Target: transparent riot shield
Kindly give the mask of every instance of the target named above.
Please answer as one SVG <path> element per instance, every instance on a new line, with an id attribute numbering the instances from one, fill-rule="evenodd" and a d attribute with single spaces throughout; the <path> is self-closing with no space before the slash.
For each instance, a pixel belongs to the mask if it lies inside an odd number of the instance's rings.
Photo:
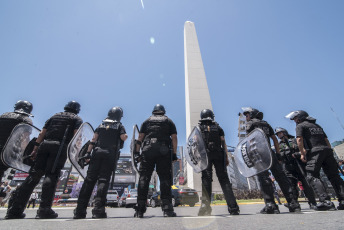
<path id="1" fill-rule="evenodd" d="M 133 128 L 133 134 L 130 146 L 131 158 L 132 165 L 134 169 L 137 173 L 139 173 L 140 163 L 138 159 L 141 154 L 141 151 L 138 156 L 135 151 L 136 145 L 136 140 L 138 139 L 139 133 L 139 129 L 137 125 L 134 125 Z"/>
<path id="2" fill-rule="evenodd" d="M 1 154 L 1 159 L 3 163 L 7 166 L 24 172 L 28 172 L 31 166 L 24 163 L 27 163 L 26 159 L 30 158 L 30 155 L 33 149 L 33 144 L 40 133 L 39 129 L 29 124 L 21 123 L 16 126 L 13 130 L 5 145 Z"/>
<path id="3" fill-rule="evenodd" d="M 268 139 L 265 134 L 263 130 L 257 128 L 253 131 L 247 135 L 247 137 L 240 141 L 235 150 L 234 155 L 235 161 L 239 170 L 242 175 L 246 177 L 250 177 L 258 174 L 265 171 L 269 170 L 272 165 L 272 155 L 273 153 L 270 146 Z"/>
<path id="4" fill-rule="evenodd" d="M 208 159 L 205 144 L 198 126 L 195 126 L 188 138 L 187 143 L 187 151 L 185 155 L 186 157 L 187 162 L 192 166 L 194 171 L 198 173 L 202 171 L 207 168 L 208 163 Z"/>
<path id="5" fill-rule="evenodd" d="M 86 153 L 87 149 L 87 145 L 88 145 L 90 140 L 92 140 L 94 134 L 94 130 L 93 128 L 89 123 L 85 122 L 80 127 L 69 144 L 67 150 L 68 157 L 70 161 L 75 168 L 80 174 L 83 178 L 86 178 L 88 167 L 88 165 L 85 165 L 83 160 L 82 158 L 85 153 Z"/>

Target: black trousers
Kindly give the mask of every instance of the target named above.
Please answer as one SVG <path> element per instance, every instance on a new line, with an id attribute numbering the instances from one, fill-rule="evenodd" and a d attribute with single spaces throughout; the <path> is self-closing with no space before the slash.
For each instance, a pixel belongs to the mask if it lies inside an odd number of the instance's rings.
<path id="1" fill-rule="evenodd" d="M 42 187 L 42 192 L 41 196 L 40 209 L 51 209 L 55 193 L 56 187 L 61 170 L 65 163 L 67 156 L 66 150 L 68 145 L 63 146 L 62 153 L 58 161 L 56 169 L 52 173 L 52 169 L 60 146 L 59 142 L 53 141 L 44 141 L 38 149 L 35 165 L 29 170 L 29 175 L 21 185 L 13 192 L 10 200 L 9 201 L 9 207 L 8 212 L 15 214 L 19 214 L 23 213 L 30 197 L 34 189 L 39 182 L 42 176 L 45 176 Z"/>
<path id="2" fill-rule="evenodd" d="M 213 164 L 221 187 L 225 197 L 228 207 L 233 208 L 238 208 L 235 196 L 232 189 L 232 184 L 230 183 L 225 162 L 225 157 L 223 152 L 209 152 L 208 155 L 208 165 L 206 169 L 202 171 L 202 199 L 204 203 L 210 204 L 210 197 L 212 193 L 212 185 L 213 177 L 212 179 L 213 171 Z"/>
<path id="3" fill-rule="evenodd" d="M 306 175 L 305 174 L 306 172 L 305 163 L 301 162 L 296 159 L 292 159 L 291 161 L 285 160 L 282 165 L 283 169 L 283 170 L 286 174 L 291 184 L 296 191 L 297 191 L 298 181 L 301 181 L 302 184 L 304 189 L 305 196 L 307 197 L 310 204 L 316 204 L 315 194 L 312 188 L 306 179 Z"/>
<path id="4" fill-rule="evenodd" d="M 119 155 L 112 150 L 104 149 L 97 147 L 94 152 L 87 172 L 87 175 L 81 188 L 76 208 L 77 212 L 83 213 L 86 212 L 87 207 L 95 185 L 98 180 L 97 192 L 95 198 L 95 206 L 92 213 L 104 213 L 106 204 L 106 198 L 109 186 L 109 183 L 112 173 L 117 166 L 117 163 Z"/>
<path id="5" fill-rule="evenodd" d="M 320 178 L 320 173 L 321 167 L 332 185 L 336 193 L 338 200 L 340 201 L 344 200 L 344 182 L 340 177 L 338 171 L 338 165 L 333 155 L 332 149 L 326 149 L 322 151 L 318 151 L 311 153 L 307 153 L 307 165 L 306 163 L 307 179 L 308 181 L 319 198 L 319 201 L 323 202 L 323 201 L 331 199 L 323 183 Z"/>
<path id="6" fill-rule="evenodd" d="M 30 199 L 28 203 L 27 208 L 29 208 L 32 203 L 32 208 L 34 208 L 35 207 L 36 199 Z"/>
<path id="7" fill-rule="evenodd" d="M 294 189 L 291 184 L 282 168 L 281 164 L 278 162 L 275 155 L 273 155 L 273 161 L 272 166 L 270 170 L 275 179 L 278 183 L 288 203 L 290 203 L 294 201 L 297 201 L 297 190 Z M 274 198 L 274 191 L 271 179 L 270 180 L 268 170 L 257 175 L 258 176 L 258 180 L 260 184 L 262 195 L 264 199 L 265 203 L 275 203 Z"/>
<path id="8" fill-rule="evenodd" d="M 141 162 L 140 169 L 139 168 L 140 175 L 138 189 L 138 205 L 142 207 L 142 206 L 146 207 L 149 184 L 150 180 L 155 167 L 156 167 L 156 171 L 159 177 L 160 183 L 161 199 L 164 207 L 165 206 L 171 205 L 172 201 L 171 189 L 172 183 L 172 172 L 171 153 L 162 153 L 159 151 L 152 150 L 148 151 L 144 151 L 142 154 L 143 158 Z"/>

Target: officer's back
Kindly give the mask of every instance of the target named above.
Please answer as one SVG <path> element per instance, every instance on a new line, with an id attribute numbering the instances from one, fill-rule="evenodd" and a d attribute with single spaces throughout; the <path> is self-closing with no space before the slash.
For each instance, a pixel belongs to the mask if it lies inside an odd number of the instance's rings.
<path id="1" fill-rule="evenodd" d="M 1 126 L 0 135 L 0 148 L 4 146 L 14 127 L 20 123 L 23 123 L 32 124 L 32 120 L 28 117 L 33 115 L 30 114 L 33 108 L 33 107 L 31 103 L 27 101 L 24 101 L 20 100 L 15 104 L 14 108 L 14 112 L 7 112 L 1 115 L 0 118 L 0 128 Z"/>

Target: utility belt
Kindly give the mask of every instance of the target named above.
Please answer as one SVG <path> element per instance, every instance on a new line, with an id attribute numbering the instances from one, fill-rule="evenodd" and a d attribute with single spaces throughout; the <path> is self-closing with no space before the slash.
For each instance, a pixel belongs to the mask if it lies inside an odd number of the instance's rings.
<path id="1" fill-rule="evenodd" d="M 61 141 L 58 140 L 46 139 L 42 142 L 46 144 L 53 144 L 60 145 Z"/>
<path id="2" fill-rule="evenodd" d="M 219 146 L 215 144 L 217 143 L 213 142 L 208 142 L 207 146 L 207 150 L 211 152 L 217 151 L 221 152 L 219 151 L 222 151 L 222 148 Z"/>
<path id="3" fill-rule="evenodd" d="M 143 142 L 143 146 L 154 145 L 161 145 L 170 146 L 171 141 L 169 140 L 161 140 L 160 138 L 160 140 L 157 138 L 150 138 L 148 139 Z"/>
<path id="4" fill-rule="evenodd" d="M 111 152 L 116 152 L 116 148 L 117 150 L 116 146 L 112 145 L 113 146 L 101 145 L 96 145 L 95 148 L 96 151 L 98 149 L 107 150 Z"/>

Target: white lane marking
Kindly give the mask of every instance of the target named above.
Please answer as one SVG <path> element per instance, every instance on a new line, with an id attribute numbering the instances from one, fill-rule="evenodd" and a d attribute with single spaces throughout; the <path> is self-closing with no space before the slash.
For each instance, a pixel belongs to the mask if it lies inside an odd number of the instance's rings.
<path id="1" fill-rule="evenodd" d="M 42 219 L 38 221 L 48 222 L 52 222 L 67 221 L 81 221 L 79 220 L 86 221 L 98 221 L 101 219 L 75 219 L 77 220 L 71 219 Z"/>
<path id="2" fill-rule="evenodd" d="M 326 213 L 327 212 L 327 213 L 331 211 L 303 211 L 302 213 L 305 214 L 320 213 Z"/>
<path id="3" fill-rule="evenodd" d="M 209 219 L 224 218 L 230 218 L 233 216 L 199 216 L 195 217 L 184 217 L 182 218 L 189 219 Z"/>

